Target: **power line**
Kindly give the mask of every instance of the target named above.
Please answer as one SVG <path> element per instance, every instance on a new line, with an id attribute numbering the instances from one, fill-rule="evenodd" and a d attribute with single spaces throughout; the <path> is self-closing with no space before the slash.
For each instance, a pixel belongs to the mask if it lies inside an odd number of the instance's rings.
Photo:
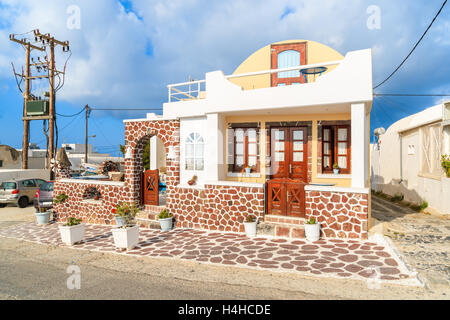
<path id="1" fill-rule="evenodd" d="M 375 89 L 379 87 L 389 80 L 402 66 L 415 50 L 416 48 L 420 43 L 439 15 L 447 2 L 447 0 L 445 0 L 441 7 L 427 28 L 418 41 L 409 53 L 404 59 L 401 63 L 386 79 L 376 86 L 373 88 Z"/>
<path id="2" fill-rule="evenodd" d="M 417 97 L 450 97 L 450 94 L 418 94 L 400 93 L 392 93 L 386 94 L 380 93 L 382 94 L 376 93 L 374 93 L 373 96 L 398 96 Z"/>
<path id="3" fill-rule="evenodd" d="M 56 113 L 56 115 L 64 117 L 73 117 L 78 115 L 85 111 L 85 110 L 84 106 L 80 111 L 76 113 L 71 115 L 67 115 Z"/>
<path id="4" fill-rule="evenodd" d="M 160 111 L 163 109 L 159 108 L 90 108 L 91 110 L 114 111 Z"/>

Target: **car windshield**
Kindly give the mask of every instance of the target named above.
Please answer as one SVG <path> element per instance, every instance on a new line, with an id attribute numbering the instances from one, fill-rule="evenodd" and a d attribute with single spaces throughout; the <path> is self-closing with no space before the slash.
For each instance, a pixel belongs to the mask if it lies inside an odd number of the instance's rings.
<path id="1" fill-rule="evenodd" d="M 53 183 L 45 183 L 41 185 L 40 190 L 45 191 L 53 191 Z"/>
<path id="2" fill-rule="evenodd" d="M 14 182 L 3 182 L 0 187 L 0 189 L 16 189 L 16 183 Z"/>

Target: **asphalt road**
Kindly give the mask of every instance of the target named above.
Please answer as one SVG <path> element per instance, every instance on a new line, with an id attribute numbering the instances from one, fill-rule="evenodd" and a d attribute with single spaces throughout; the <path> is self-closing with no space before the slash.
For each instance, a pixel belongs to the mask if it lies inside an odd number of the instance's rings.
<path id="1" fill-rule="evenodd" d="M 108 262 L 120 267 L 122 271 L 111 269 L 111 264 L 107 266 L 101 263 L 95 267 L 91 262 L 105 260 L 105 255 L 101 253 L 93 253 L 67 248 L 56 248 L 10 239 L 0 238 L 0 299 L 148 299 L 153 300 L 157 299 L 174 300 L 185 299 L 189 300 L 226 299 L 323 299 L 328 297 L 300 292 L 285 291 L 269 288 L 253 288 L 246 285 L 232 285 L 214 282 L 182 279 L 172 275 L 164 276 L 164 271 L 157 275 L 136 272 L 142 260 L 137 258 L 111 255 L 107 258 Z M 0 228 L 23 222 L 33 220 L 34 208 L 20 209 L 16 207 L 0 208 Z M 68 289 L 67 280 L 72 274 L 67 274 L 67 269 L 73 262 L 80 268 L 80 289 Z M 130 268 L 123 270 L 123 264 L 127 264 Z M 191 269 L 187 272 L 195 274 L 195 269 Z M 147 260 L 148 266 L 152 265 L 151 261 Z M 154 268 L 162 268 L 158 263 Z"/>
<path id="2" fill-rule="evenodd" d="M 0 299 L 151 299 L 177 300 L 182 299 L 208 300 L 241 299 L 247 300 L 284 299 L 427 299 L 449 299 L 450 293 L 447 286 L 441 289 L 384 285 L 378 290 L 369 289 L 364 281 L 345 279 L 320 278 L 290 273 L 286 273 L 202 264 L 195 262 L 170 259 L 126 256 L 38 244 L 0 237 Z M 21 209 L 13 207 L 0 208 L 0 229 L 25 221 L 34 221 L 34 208 Z M 67 273 L 67 269 L 72 263 L 80 268 L 80 289 L 68 289 L 67 280 L 71 275 Z"/>

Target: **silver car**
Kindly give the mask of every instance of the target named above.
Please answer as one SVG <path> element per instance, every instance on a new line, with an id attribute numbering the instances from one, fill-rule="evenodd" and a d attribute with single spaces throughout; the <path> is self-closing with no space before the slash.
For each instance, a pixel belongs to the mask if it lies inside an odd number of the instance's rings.
<path id="1" fill-rule="evenodd" d="M 34 197 L 36 192 L 43 183 L 46 183 L 46 181 L 41 179 L 22 179 L 20 180 L 15 180 L 5 181 L 0 184 L 0 208 L 4 207 L 8 204 L 13 204 L 23 208 L 27 207 L 32 201 Z"/>

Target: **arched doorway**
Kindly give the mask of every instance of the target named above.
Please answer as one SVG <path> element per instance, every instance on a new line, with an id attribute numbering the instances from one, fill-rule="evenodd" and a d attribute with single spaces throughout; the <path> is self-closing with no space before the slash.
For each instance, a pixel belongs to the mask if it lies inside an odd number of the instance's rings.
<path id="1" fill-rule="evenodd" d="M 166 149 L 162 140 L 158 136 L 154 135 L 147 139 L 145 143 L 142 158 L 142 168 L 143 166 L 141 201 L 144 205 L 166 206 L 166 177 L 167 173 L 166 158 Z"/>

